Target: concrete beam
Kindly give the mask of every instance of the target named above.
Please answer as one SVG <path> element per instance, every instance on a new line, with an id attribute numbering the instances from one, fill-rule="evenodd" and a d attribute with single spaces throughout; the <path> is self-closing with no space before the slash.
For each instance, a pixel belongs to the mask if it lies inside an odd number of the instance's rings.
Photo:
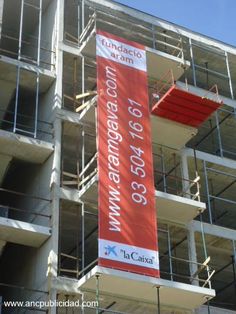
<path id="1" fill-rule="evenodd" d="M 80 202 L 80 195 L 78 190 L 77 189 L 67 188 L 60 188 L 60 198 L 66 200 L 74 202 Z"/>
<path id="2" fill-rule="evenodd" d="M 0 61 L 6 63 L 11 64 L 15 66 L 19 66 L 24 69 L 27 70 L 38 73 L 44 75 L 45 75 L 54 79 L 56 78 L 56 74 L 55 71 L 51 71 L 43 68 L 40 68 L 38 67 L 25 62 L 14 59 L 1 55 L 0 56 Z"/>
<path id="3" fill-rule="evenodd" d="M 75 294 L 80 294 L 79 287 L 79 282 L 78 280 L 59 276 L 60 277 L 53 277 L 52 280 L 51 284 L 51 288 L 56 290 L 59 293 L 67 293 L 71 295 Z"/>
<path id="4" fill-rule="evenodd" d="M 236 240 L 236 230 L 234 230 L 216 225 L 205 223 L 203 223 L 203 229 L 205 234 L 212 235 L 217 237 L 226 239 L 231 240 Z M 197 221 L 192 221 L 189 225 L 193 231 L 194 230 L 196 232 L 202 232 L 201 222 Z"/>
<path id="5" fill-rule="evenodd" d="M 21 160 L 27 161 L 35 163 L 42 163 L 50 156 L 53 151 L 53 144 L 43 141 L 31 138 L 21 135 L 6 131 L 0 130 L 0 154 L 11 156 Z"/>
<path id="6" fill-rule="evenodd" d="M 39 247 L 50 237 L 51 233 L 50 228 L 30 223 L 2 217 L 0 217 L 0 240 L 24 245 L 34 247 Z"/>
<path id="7" fill-rule="evenodd" d="M 59 49 L 61 49 L 61 50 L 70 54 L 71 54 L 75 55 L 79 57 L 83 57 L 81 53 L 79 48 L 73 46 L 68 44 L 68 42 L 64 42 L 66 43 L 60 43 L 59 45 Z"/>
<path id="8" fill-rule="evenodd" d="M 64 121 L 67 121 L 76 124 L 83 125 L 85 124 L 81 122 L 79 118 L 80 118 L 80 115 L 77 113 L 75 113 L 65 109 L 61 109 L 57 108 L 56 113 L 56 117 Z"/>
<path id="9" fill-rule="evenodd" d="M 219 165 L 227 167 L 234 169 L 236 169 L 236 161 L 223 157 L 221 157 L 204 152 L 198 151 L 196 149 L 196 158 L 202 160 Z M 182 151 L 182 153 L 189 157 L 194 157 L 194 150 L 190 148 L 184 148 Z"/>

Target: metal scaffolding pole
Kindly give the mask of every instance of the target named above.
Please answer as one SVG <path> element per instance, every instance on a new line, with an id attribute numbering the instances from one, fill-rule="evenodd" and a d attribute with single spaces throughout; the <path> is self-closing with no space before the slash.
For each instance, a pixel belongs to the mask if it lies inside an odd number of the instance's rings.
<path id="1" fill-rule="evenodd" d="M 82 170 L 81 168 L 81 173 L 84 173 L 85 163 L 85 132 L 84 127 L 83 125 L 82 132 L 82 147 L 81 152 L 82 156 L 81 160 L 81 164 Z M 82 181 L 82 188 L 84 185 L 84 174 L 83 174 L 81 179 Z"/>
<path id="2" fill-rule="evenodd" d="M 230 91 L 232 100 L 233 98 L 234 100 L 234 95 L 232 83 L 231 73 L 230 70 L 228 57 L 228 53 L 225 51 L 226 64 L 228 76 Z"/>
<path id="3" fill-rule="evenodd" d="M 37 53 L 37 65 L 39 68 L 40 64 L 40 59 L 41 53 L 40 55 L 41 47 L 41 34 L 42 16 L 42 0 L 40 0 L 39 7 L 39 21 L 38 34 Z M 35 117 L 34 134 L 34 138 L 38 137 L 37 136 L 37 132 L 38 116 L 39 95 L 39 82 L 40 84 L 39 76 L 39 72 L 37 72 L 36 77 L 36 92 L 35 111 Z"/>
<path id="4" fill-rule="evenodd" d="M 220 156 L 223 157 L 222 141 L 221 138 L 220 129 L 220 125 L 219 120 L 218 113 L 216 110 L 215 115 L 216 122 L 217 134 L 218 139 L 220 154 Z"/>
<path id="5" fill-rule="evenodd" d="M 195 69 L 194 56 L 193 54 L 192 41 L 190 37 L 189 40 L 190 54 L 192 66 L 193 76 L 193 78 L 194 86 L 198 85 L 196 83 L 196 74 Z"/>
<path id="6" fill-rule="evenodd" d="M 160 307 L 160 286 L 158 286 L 156 287 L 157 291 L 157 314 L 161 314 Z"/>
<path id="7" fill-rule="evenodd" d="M 163 151 L 162 147 L 160 148 L 161 154 L 161 164 L 162 168 L 163 180 L 164 188 L 164 192 L 167 192 L 167 187 L 166 176 L 165 167 L 164 158 Z"/>
<path id="8" fill-rule="evenodd" d="M 99 304 L 99 275 L 96 275 L 96 299 L 97 303 L 96 310 L 96 314 L 99 314 L 100 311 L 99 310 L 100 305 Z"/>
<path id="9" fill-rule="evenodd" d="M 208 206 L 209 220 L 211 224 L 213 223 L 212 220 L 211 203 L 209 191 L 208 179 L 207 172 L 206 162 L 207 161 L 203 160 L 203 165 L 204 175 L 206 190 L 207 202 Z"/>
<path id="10" fill-rule="evenodd" d="M 85 59 L 86 58 L 82 57 L 82 66 L 81 77 L 82 75 L 81 79 L 82 89 L 82 94 L 86 93 L 85 92 Z M 84 99 L 83 97 L 82 104 L 84 104 Z"/>
<path id="11" fill-rule="evenodd" d="M 20 20 L 19 36 L 18 52 L 18 60 L 22 59 L 21 58 L 21 54 L 22 42 L 22 38 L 23 24 L 24 8 L 24 0 L 21 0 L 21 5 Z"/>
<path id="12" fill-rule="evenodd" d="M 14 118 L 13 131 L 15 134 L 16 130 L 17 118 L 18 106 L 19 90 L 20 72 L 20 65 L 18 65 L 17 69 L 16 88 L 15 107 L 14 114 Z M 20 20 L 19 35 L 18 54 L 18 59 L 20 62 L 21 57 L 22 41 L 23 20 L 24 10 L 24 0 L 21 0 L 21 5 Z"/>
<path id="13" fill-rule="evenodd" d="M 80 5 L 78 4 L 77 10 L 78 18 L 77 25 L 78 29 L 77 30 L 78 41 L 79 43 L 79 39 L 81 34 L 80 19 L 81 19 L 80 14 L 81 10 L 80 9 Z"/>
<path id="14" fill-rule="evenodd" d="M 82 8 L 82 17 L 81 21 L 82 20 L 81 27 L 82 29 L 81 28 L 81 33 L 83 33 L 85 24 L 84 21 L 84 16 L 85 12 L 84 7 L 84 0 L 82 0 L 82 4 L 81 2 Z"/>
<path id="15" fill-rule="evenodd" d="M 81 255 L 82 254 L 82 264 L 81 266 L 83 271 L 85 267 L 85 206 L 83 201 L 82 203 L 82 209 L 81 226 L 81 243 L 82 241 L 81 245 L 82 249 Z M 83 277 L 84 273 L 84 271 L 82 274 Z"/>
<path id="16" fill-rule="evenodd" d="M 168 247 L 169 263 L 170 271 L 171 281 L 173 281 L 173 272 L 172 261 L 172 257 L 171 242 L 170 235 L 169 224 L 167 227 L 167 235 Z"/>

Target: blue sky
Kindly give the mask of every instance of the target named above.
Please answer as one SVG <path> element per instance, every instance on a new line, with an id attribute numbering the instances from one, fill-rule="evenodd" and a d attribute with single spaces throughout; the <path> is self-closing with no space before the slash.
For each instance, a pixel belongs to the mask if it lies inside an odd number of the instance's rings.
<path id="1" fill-rule="evenodd" d="M 159 17 L 166 20 L 188 28 L 191 30 L 195 31 L 224 42 L 231 45 L 236 46 L 236 0 L 116 0 L 121 3 Z"/>

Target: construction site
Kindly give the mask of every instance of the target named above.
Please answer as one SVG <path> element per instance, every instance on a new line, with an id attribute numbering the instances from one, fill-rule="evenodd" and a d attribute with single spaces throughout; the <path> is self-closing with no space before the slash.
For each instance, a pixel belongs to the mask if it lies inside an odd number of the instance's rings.
<path id="1" fill-rule="evenodd" d="M 111 0 L 0 0 L 0 293 L 1 313 L 31 313 L 70 314 L 74 313 L 155 314 L 231 314 L 236 313 L 236 80 L 236 47 L 224 43 Z M 99 30 L 144 46 L 146 55 L 153 167 L 157 224 L 160 278 L 99 265 L 99 208 L 98 135 L 98 120 L 97 116 L 99 93 L 97 89 L 96 35 Z M 5 301 L 43 301 L 46 306 L 7 306 Z M 79 300 L 82 306 L 47 306 L 48 300 L 73 302 Z M 97 301 L 88 306 L 83 306 L 83 301 Z"/>

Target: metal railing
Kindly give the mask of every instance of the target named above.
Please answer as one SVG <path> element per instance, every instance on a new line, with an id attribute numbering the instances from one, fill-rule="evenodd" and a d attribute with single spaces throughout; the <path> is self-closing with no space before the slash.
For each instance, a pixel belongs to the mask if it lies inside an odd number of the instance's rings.
<path id="1" fill-rule="evenodd" d="M 168 70 L 160 79 L 155 81 L 150 87 L 150 91 L 152 92 L 151 97 L 151 107 L 156 104 L 156 102 L 160 100 L 166 93 L 175 83 L 174 75 L 172 70 Z"/>
<path id="2" fill-rule="evenodd" d="M 40 64 L 43 68 L 50 68 L 55 66 L 55 59 L 56 55 L 54 51 L 42 46 L 42 44 L 41 44 L 40 49 L 41 53 Z M 13 32 L 9 31 L 6 33 L 2 33 L 1 38 L 2 38 L 2 42 L 4 42 L 4 40 L 9 42 L 9 46 L 16 45 L 18 45 L 20 39 L 11 34 Z M 18 48 L 15 49 L 11 48 L 4 48 L 4 44 L 0 45 L 0 54 L 8 56 L 13 58 L 18 59 Z M 23 40 L 21 41 L 25 48 L 37 49 L 37 39 L 36 37 L 29 34 L 26 35 L 31 39 L 31 43 L 29 40 Z M 33 58 L 33 56 L 21 54 L 20 60 L 37 66 L 37 62 L 36 58 Z M 47 60 L 53 60 L 53 62 L 45 61 Z M 46 41 L 44 45 L 48 44 Z M 36 44 L 33 44 L 35 40 Z M 41 39 L 41 43 L 44 41 L 42 40 Z M 42 58 L 42 54 L 44 55 Z"/>
<path id="3" fill-rule="evenodd" d="M 35 118 L 32 116 L 25 114 L 17 113 L 17 128 L 14 128 L 15 122 L 15 112 L 10 110 L 4 110 L 0 109 L 0 113 L 3 117 L 4 118 L 0 118 L 0 129 L 15 133 L 22 134 L 27 136 L 34 137 L 38 139 L 42 139 L 46 137 L 50 139 L 52 139 L 53 135 L 53 127 L 52 123 L 37 119 L 37 129 L 35 129 Z"/>
<path id="4" fill-rule="evenodd" d="M 214 274 L 215 274 L 215 270 L 209 265 L 210 257 L 203 263 L 196 262 L 181 258 L 167 255 L 160 255 L 160 278 L 167 279 L 178 282 L 182 282 L 195 285 L 197 284 L 202 287 L 207 287 L 211 289 L 211 280 Z M 78 273 L 80 277 L 84 275 L 97 265 L 98 265 L 98 258 L 87 265 Z M 189 274 L 189 267 L 194 264 L 198 270 L 192 275 Z M 161 269 L 164 268 L 169 267 L 169 263 L 171 263 L 172 267 L 169 271 Z M 173 266 L 178 262 L 179 267 Z M 186 270 L 184 273 L 182 269 Z M 183 268 L 180 270 L 177 268 Z"/>
<path id="5" fill-rule="evenodd" d="M 169 174 L 155 169 L 154 172 L 156 178 L 161 177 L 161 179 L 154 183 L 157 190 L 162 190 L 167 193 L 173 194 L 184 197 L 189 197 L 194 200 L 200 201 L 200 183 L 199 185 L 200 178 L 199 176 L 197 177 L 193 180 L 187 179 L 179 176 L 171 175 Z M 182 185 L 184 180 L 187 184 L 187 188 L 186 186 L 184 189 Z M 167 181 L 172 181 L 173 183 L 174 184 L 169 183 L 168 185 Z M 195 192 L 191 192 L 194 188 Z M 164 186 L 161 186 L 163 181 Z"/>
<path id="6" fill-rule="evenodd" d="M 50 199 L 25 193 L 20 192 L 11 190 L 10 189 L 0 188 L 0 217 L 18 220 L 32 223 L 42 225 L 49 226 L 51 219 L 50 207 L 51 201 Z"/>
<path id="7" fill-rule="evenodd" d="M 179 58 L 184 61 L 183 39 L 178 35 L 175 37 L 165 31 L 166 30 L 161 31 L 155 26 L 151 24 L 148 26 L 141 23 L 135 23 L 131 20 L 125 19 L 119 16 L 113 14 L 110 11 L 109 14 L 101 9 L 96 9 L 96 11 L 91 8 L 91 16 L 86 25 L 82 30 L 78 38 L 71 34 L 65 30 L 64 39 L 69 42 L 77 45 L 81 45 L 91 34 L 96 32 L 96 28 L 104 29 L 104 26 L 108 26 L 112 29 L 113 27 L 116 32 L 118 29 L 122 36 L 126 37 L 127 31 L 129 28 L 129 26 L 132 27 L 132 36 L 135 36 L 137 41 L 141 43 L 144 42 L 149 42 L 151 47 Z M 84 21 L 80 24 L 84 24 Z M 65 28 L 66 30 L 67 26 L 66 24 Z M 84 16 L 81 17 L 84 19 Z"/>
<path id="8" fill-rule="evenodd" d="M 174 84 L 176 83 L 172 69 L 170 69 L 159 79 L 154 82 L 150 85 L 151 97 L 151 107 L 153 107 L 158 101 L 162 99 L 162 97 L 171 89 L 172 85 L 181 90 L 185 90 L 189 93 L 189 88 L 187 80 L 186 78 L 185 85 L 181 86 L 181 87 Z M 219 95 L 218 87 L 215 83 L 211 88 L 207 90 L 207 92 L 201 97 L 204 98 L 211 99 L 211 100 L 216 102 L 222 104 L 222 101 Z"/>
<path id="9" fill-rule="evenodd" d="M 160 255 L 160 269 L 162 268 L 163 260 L 166 259 L 167 261 L 166 265 L 171 264 L 170 270 L 168 271 L 160 270 L 161 277 L 170 279 L 171 281 L 184 282 L 190 284 L 197 284 L 202 287 L 207 287 L 211 289 L 211 280 L 216 271 L 212 267 L 208 265 L 210 258 L 207 259 L 204 263 L 200 263 L 181 258 L 173 256 L 165 255 Z M 195 265 L 197 269 L 195 273 L 191 275 L 188 271 L 190 265 Z"/>
<path id="10" fill-rule="evenodd" d="M 173 194 L 184 197 L 190 198 L 194 200 L 200 201 L 200 177 L 195 169 L 195 178 L 185 178 L 182 170 L 181 157 L 178 150 L 154 143 L 153 146 L 155 150 L 158 149 L 158 152 L 153 152 L 154 172 L 154 184 L 156 189 L 168 193 Z"/>

